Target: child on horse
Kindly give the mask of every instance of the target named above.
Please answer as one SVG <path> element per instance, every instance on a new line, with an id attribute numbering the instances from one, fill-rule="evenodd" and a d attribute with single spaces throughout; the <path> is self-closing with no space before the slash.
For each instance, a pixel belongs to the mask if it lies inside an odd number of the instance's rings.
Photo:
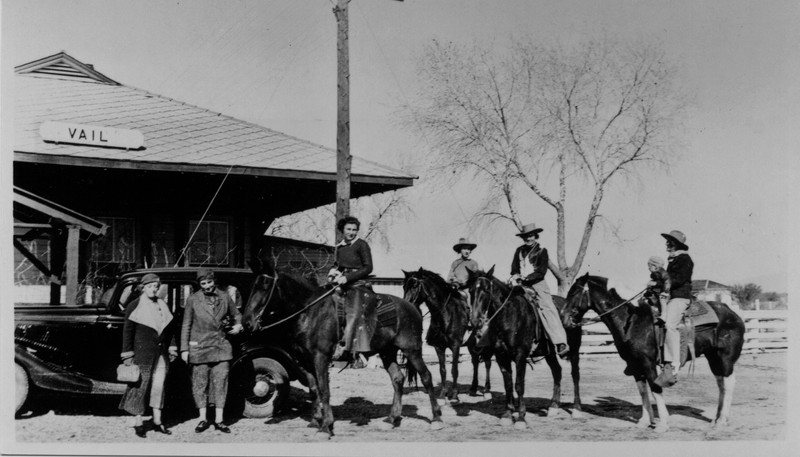
<path id="1" fill-rule="evenodd" d="M 554 345 L 559 356 L 564 357 L 570 351 L 567 343 L 566 334 L 557 309 L 550 294 L 549 288 L 544 278 L 549 265 L 548 251 L 538 243 L 539 233 L 544 230 L 533 224 L 525 224 L 517 235 L 523 239 L 524 243 L 516 249 L 511 267 L 511 276 L 508 281 L 512 285 L 522 285 L 532 306 L 538 305 L 538 312 L 545 330 Z"/>
<path id="2" fill-rule="evenodd" d="M 668 255 L 668 264 L 667 271 L 670 283 L 669 289 L 662 292 L 662 299 L 667 300 L 664 320 L 666 332 L 664 351 L 664 366 L 662 372 L 654 382 L 663 387 L 669 387 L 677 383 L 677 374 L 674 369 L 673 362 L 680 360 L 680 333 L 677 328 L 690 304 L 692 284 L 693 262 L 687 251 L 686 236 L 680 231 L 674 230 L 666 234 L 661 234 L 666 240 L 666 248 Z"/>
<path id="3" fill-rule="evenodd" d="M 663 323 L 662 311 L 666 308 L 666 299 L 662 304 L 661 296 L 665 293 L 669 294 L 670 286 L 670 281 L 668 273 L 664 268 L 664 263 L 663 259 L 657 256 L 649 257 L 647 265 L 650 273 L 650 280 L 647 284 L 646 290 L 644 294 L 643 299 L 651 308 L 653 312 L 654 321 Z"/>
<path id="4" fill-rule="evenodd" d="M 369 352 L 371 339 L 376 327 L 377 318 L 376 314 L 377 298 L 370 283 L 366 279 L 372 271 L 373 267 L 370 247 L 367 242 L 357 236 L 360 226 L 360 222 L 356 217 L 348 216 L 338 221 L 337 228 L 343 235 L 343 240 L 336 246 L 336 264 L 330 272 L 328 277 L 329 281 L 339 287 L 339 300 L 345 301 L 346 323 L 343 339 L 340 345 L 344 351 L 363 352 Z"/>
<path id="5" fill-rule="evenodd" d="M 471 253 L 478 245 L 470 242 L 467 238 L 459 238 L 458 242 L 453 246 L 453 250 L 460 256 L 452 262 L 446 279 L 448 283 L 460 293 L 469 307 L 470 300 L 468 291 L 465 287 L 469 276 L 468 270 L 475 272 L 479 270 L 479 266 L 477 262 L 470 258 Z"/>

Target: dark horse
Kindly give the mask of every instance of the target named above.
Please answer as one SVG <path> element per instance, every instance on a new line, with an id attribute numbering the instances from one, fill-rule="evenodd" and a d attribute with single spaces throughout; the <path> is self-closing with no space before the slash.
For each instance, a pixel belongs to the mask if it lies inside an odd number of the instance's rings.
<path id="1" fill-rule="evenodd" d="M 318 427 L 318 432 L 332 436 L 334 419 L 330 402 L 329 365 L 344 324 L 339 324 L 336 302 L 329 294 L 320 300 L 330 289 L 323 288 L 300 276 L 282 273 L 258 274 L 243 315 L 244 325 L 253 333 L 286 319 L 279 327 L 289 327 L 285 337 L 291 338 L 292 350 L 306 376 L 313 401 L 313 414 L 310 427 Z M 397 351 L 402 349 L 407 361 L 406 368 L 410 379 L 419 376 L 429 395 L 432 409 L 431 429 L 442 429 L 441 410 L 433 393 L 432 377 L 423 360 L 421 349 L 422 318 L 419 311 L 413 304 L 396 297 L 380 294 L 378 312 L 379 318 L 386 309 L 387 325 L 379 324 L 370 343 L 374 352 L 365 355 L 379 354 L 394 386 L 394 396 L 390 414 L 384 421 L 388 426 L 397 427 L 401 421 L 403 385 L 405 377 L 397 361 Z"/>
<path id="2" fill-rule="evenodd" d="M 625 374 L 634 377 L 642 399 L 642 416 L 637 424 L 642 427 L 654 427 L 659 433 L 668 430 L 668 413 L 662 394 L 662 388 L 654 383 L 657 376 L 657 356 L 659 349 L 656 342 L 652 313 L 648 306 L 637 306 L 621 298 L 614 289 L 607 290 L 607 278 L 586 275 L 577 279 L 568 293 L 564 321 L 564 326 L 577 327 L 588 309 L 594 310 L 609 329 L 620 356 L 627 364 Z M 744 339 L 745 326 L 741 318 L 726 305 L 718 302 L 708 302 L 719 317 L 719 322 L 715 325 L 696 327 L 694 346 L 696 356 L 704 355 L 707 359 L 712 372 L 716 377 L 719 390 L 718 412 L 712 426 L 725 426 L 728 421 L 735 380 L 733 368 L 740 355 Z M 649 390 L 654 394 L 660 421 L 656 424 L 649 398 Z"/>
<path id="3" fill-rule="evenodd" d="M 472 383 L 469 391 L 470 395 L 477 395 L 480 358 L 475 346 L 476 340 L 472 331 L 465 342 L 464 338 L 470 327 L 469 307 L 462 295 L 436 273 L 421 268 L 414 272 L 404 272 L 405 278 L 403 286 L 405 299 L 418 306 L 425 303 L 429 310 L 431 318 L 425 341 L 437 351 L 442 386 L 439 397 L 458 402 L 458 385 L 460 350 L 462 346 L 466 346 L 471 356 L 473 371 Z M 489 375 L 491 364 L 491 354 L 483 353 L 486 376 L 483 396 L 490 395 L 491 386 Z M 452 352 L 452 364 L 451 369 L 452 383 L 448 389 L 446 386 L 446 361 L 445 357 L 447 348 Z"/>
<path id="4" fill-rule="evenodd" d="M 470 272 L 468 284 L 473 298 L 471 321 L 473 326 L 482 332 L 480 345 L 487 344 L 492 348 L 498 365 L 503 376 L 506 395 L 506 410 L 501 419 L 501 424 L 506 425 L 514 424 L 515 428 L 523 429 L 527 427 L 524 398 L 525 376 L 528 362 L 534 342 L 537 323 L 537 318 L 521 287 L 510 287 L 503 282 L 493 277 L 494 266 L 487 272 Z M 548 415 L 554 410 L 558 411 L 560 400 L 560 386 L 562 371 L 554 346 L 550 341 L 546 339 L 545 358 L 551 370 L 554 382 L 553 395 L 548 410 Z M 512 362 L 515 369 L 515 378 L 512 382 Z M 516 411 L 517 415 L 516 423 L 513 416 Z"/>

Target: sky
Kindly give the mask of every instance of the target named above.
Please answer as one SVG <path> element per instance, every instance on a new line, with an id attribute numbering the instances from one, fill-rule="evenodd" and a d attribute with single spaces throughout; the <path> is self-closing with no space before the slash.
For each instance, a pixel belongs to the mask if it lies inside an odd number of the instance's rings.
<path id="1" fill-rule="evenodd" d="M 677 229 L 685 233 L 695 265 L 694 279 L 709 279 L 730 285 L 756 281 L 766 291 L 787 292 L 787 276 L 794 261 L 797 200 L 794 180 L 798 173 L 798 129 L 800 17 L 797 1 L 519 1 L 452 0 L 430 1 L 352 0 L 350 7 L 351 153 L 395 167 L 429 153 L 427 144 L 398 120 L 398 107 L 413 102 L 417 89 L 416 67 L 424 45 L 436 39 L 467 45 L 478 42 L 502 46 L 511 38 L 525 36 L 539 42 L 569 44 L 606 35 L 622 41 L 655 40 L 680 67 L 680 83 L 694 94 L 680 158 L 668 174 L 648 176 L 640 186 L 618 187 L 608 193 L 601 209 L 603 218 L 620 229 L 616 238 L 602 224 L 594 231 L 582 271 L 602 275 L 634 292 L 642 288 L 647 279 L 646 259 L 654 255 L 665 256 L 662 233 Z M 5 77 L 12 67 L 63 51 L 119 82 L 245 120 L 336 149 L 336 24 L 331 0 L 225 1 L 3 0 L 2 5 L 2 64 Z M 519 241 L 510 222 L 471 233 L 469 222 L 480 198 L 467 183 L 433 194 L 430 170 L 411 170 L 421 178 L 406 192 L 415 216 L 393 222 L 389 234 L 392 248 L 373 247 L 377 275 L 392 276 L 421 267 L 445 274 L 455 256 L 451 246 L 464 235 L 478 244 L 473 256 L 485 270 L 495 264 L 498 277 L 507 277 L 513 252 Z M 555 253 L 555 213 L 532 201 L 525 217 L 545 229 L 540 242 Z M 572 231 L 567 238 L 567 257 L 573 259 L 579 239 Z M 567 222 L 582 227 L 583 218 L 576 210 Z"/>

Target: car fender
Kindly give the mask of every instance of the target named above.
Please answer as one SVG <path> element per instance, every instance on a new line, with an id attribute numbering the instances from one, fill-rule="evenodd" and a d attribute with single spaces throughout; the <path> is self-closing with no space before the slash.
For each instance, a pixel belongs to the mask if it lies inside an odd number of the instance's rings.
<path id="1" fill-rule="evenodd" d="M 280 363 L 286 370 L 291 380 L 298 380 L 305 385 L 306 380 L 298 366 L 295 359 L 285 348 L 272 344 L 258 341 L 248 340 L 241 344 L 238 349 L 237 353 L 231 364 L 231 371 L 235 370 L 241 363 L 260 357 L 268 357 L 273 359 Z"/>
<path id="2" fill-rule="evenodd" d="M 87 378 L 67 371 L 62 368 L 48 364 L 43 361 L 30 352 L 23 346 L 15 343 L 15 362 L 22 366 L 27 372 L 32 383 L 36 386 L 43 389 L 76 393 L 88 393 L 92 392 L 93 382 Z"/>

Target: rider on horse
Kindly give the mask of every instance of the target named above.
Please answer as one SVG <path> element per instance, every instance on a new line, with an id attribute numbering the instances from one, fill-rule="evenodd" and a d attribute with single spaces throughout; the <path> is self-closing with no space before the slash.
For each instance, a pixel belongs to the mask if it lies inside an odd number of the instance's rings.
<path id="1" fill-rule="evenodd" d="M 534 308 L 538 302 L 538 311 L 544 328 L 556 348 L 557 354 L 563 358 L 569 351 L 565 331 L 558 311 L 554 304 L 547 284 L 544 278 L 549 265 L 548 251 L 538 243 L 539 234 L 543 229 L 537 228 L 535 224 L 525 224 L 517 235 L 523 239 L 524 244 L 516 249 L 511 267 L 511 276 L 508 282 L 512 285 L 522 285 L 531 304 Z"/>
<path id="2" fill-rule="evenodd" d="M 471 253 L 478 245 L 470 242 L 467 238 L 460 238 L 453 248 L 455 252 L 460 254 L 459 257 L 452 262 L 447 278 L 447 282 L 453 287 L 458 290 L 465 300 L 468 307 L 470 302 L 469 294 L 466 288 L 466 284 L 469 277 L 468 269 L 474 272 L 479 270 L 479 266 L 477 262 L 470 258 Z"/>
<path id="3" fill-rule="evenodd" d="M 668 262 L 667 272 L 669 276 L 670 286 L 662 295 L 663 299 L 668 299 L 664 318 L 665 322 L 666 332 L 664 351 L 664 366 L 662 372 L 658 377 L 655 382 L 663 387 L 669 387 L 677 383 L 677 374 L 674 370 L 673 362 L 680 360 L 680 333 L 677 328 L 690 304 L 692 289 L 693 262 L 687 251 L 686 236 L 680 231 L 674 230 L 667 234 L 661 234 L 666 240 L 666 248 L 668 255 Z"/>
<path id="4" fill-rule="evenodd" d="M 666 306 L 666 300 L 662 302 L 661 298 L 662 294 L 668 294 L 671 287 L 669 276 L 667 272 L 664 268 L 664 262 L 662 258 L 657 256 L 653 256 L 648 259 L 648 268 L 650 272 L 650 280 L 647 284 L 646 290 L 642 299 L 650 305 L 653 312 L 654 320 L 663 323 L 663 317 L 662 313 Z"/>
<path id="5" fill-rule="evenodd" d="M 371 283 L 365 280 L 373 270 L 370 246 L 365 241 L 357 237 L 361 222 L 355 217 L 347 216 L 338 221 L 337 228 L 343 235 L 343 240 L 336 246 L 336 264 L 329 274 L 329 282 L 338 285 L 339 290 L 337 299 L 345 302 L 346 318 L 346 324 L 343 339 L 340 343 L 344 351 L 363 352 L 369 352 L 371 339 L 376 327 L 377 318 L 376 314 L 377 298 L 372 289 Z"/>

